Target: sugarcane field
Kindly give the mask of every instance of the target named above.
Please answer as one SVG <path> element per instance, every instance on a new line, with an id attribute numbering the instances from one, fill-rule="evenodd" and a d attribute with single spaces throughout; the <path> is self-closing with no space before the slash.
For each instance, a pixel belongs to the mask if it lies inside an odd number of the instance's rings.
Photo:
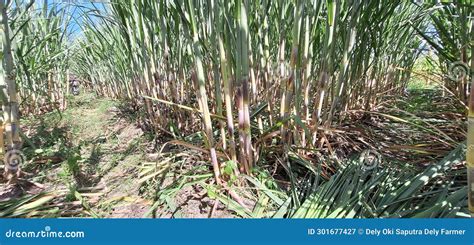
<path id="1" fill-rule="evenodd" d="M 468 218 L 474 216 L 474 0 L 433 1 L 375 0 L 90 0 L 0 0 L 1 27 L 0 120 L 0 218 L 384 218 Z"/>

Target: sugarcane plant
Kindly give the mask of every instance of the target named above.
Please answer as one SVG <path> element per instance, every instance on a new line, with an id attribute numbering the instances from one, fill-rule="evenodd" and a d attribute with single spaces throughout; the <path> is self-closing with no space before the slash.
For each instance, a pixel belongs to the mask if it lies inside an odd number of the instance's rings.
<path id="1" fill-rule="evenodd" d="M 474 209 L 474 197 L 473 193 L 474 189 L 474 174 L 473 170 L 474 154 L 474 122 L 473 118 L 474 98 L 473 94 L 474 77 L 474 18 L 473 5 L 472 1 L 465 1 L 458 0 L 450 2 L 442 2 L 438 4 L 432 3 L 423 3 L 425 11 L 420 14 L 419 18 L 430 18 L 437 35 L 433 35 L 414 27 L 418 35 L 425 40 L 431 49 L 435 50 L 439 59 L 439 64 L 445 75 L 442 87 L 450 93 L 455 95 L 463 102 L 467 102 L 468 116 L 467 149 L 467 154 L 466 158 L 467 164 L 469 207 L 472 216 Z"/>
<path id="2" fill-rule="evenodd" d="M 72 18 L 69 14 L 70 6 L 62 7 L 57 3 L 50 3 L 46 0 L 40 3 L 34 0 L 24 1 L 18 0 L 16 1 L 1 1 L 0 5 L 1 19 L 2 61 L 2 70 L 0 78 L 2 111 L 2 129 L 4 137 L 0 141 L 4 157 L 5 169 L 5 174 L 10 181 L 14 181 L 19 172 L 19 164 L 25 159 L 20 150 L 21 146 L 20 129 L 20 111 L 24 114 L 38 114 L 53 110 L 62 110 L 66 108 L 68 56 L 70 48 L 67 44 L 70 37 L 69 24 Z"/>
<path id="3" fill-rule="evenodd" d="M 17 97 L 15 74 L 13 59 L 10 29 L 7 11 L 8 2 L 0 1 L 1 27 L 2 51 L 2 71 L 0 77 L 0 86 L 2 86 L 2 109 L 3 113 L 2 128 L 4 129 L 5 141 L 6 150 L 0 150 L 4 153 L 5 177 L 11 183 L 15 182 L 19 174 L 19 161 L 18 150 L 20 146 L 20 139 L 19 132 L 20 128 L 19 121 L 19 105 Z M 2 143 L 1 148 L 5 147 Z"/>
<path id="4" fill-rule="evenodd" d="M 399 95 L 407 87 L 416 61 L 423 53 L 422 47 L 429 46 L 438 53 L 440 67 L 448 74 L 452 64 L 461 64 L 464 73 L 445 77 L 442 86 L 458 97 L 462 103 L 469 103 L 467 161 L 469 206 L 473 213 L 474 139 L 474 103 L 472 82 L 474 25 L 471 1 L 432 3 L 411 1 L 305 0 L 234 0 L 230 1 L 200 0 L 110 0 L 99 7 L 92 2 L 87 8 L 79 4 L 43 1 L 1 1 L 2 72 L 0 76 L 0 97 L 3 113 L 0 142 L 0 153 L 5 155 L 5 170 L 8 178 L 13 181 L 19 172 L 17 161 L 20 146 L 19 125 L 20 111 L 26 115 L 66 109 L 71 77 L 86 82 L 97 95 L 118 99 L 137 110 L 140 122 L 158 138 L 203 152 L 210 171 L 219 187 L 226 190 L 234 199 L 239 199 L 229 188 L 233 185 L 232 177 L 241 176 L 252 178 L 271 161 L 286 171 L 292 185 L 290 194 L 283 199 L 268 195 L 277 205 L 291 207 L 284 213 L 289 217 L 388 217 L 397 211 L 405 211 L 411 205 L 406 201 L 393 205 L 399 200 L 409 200 L 411 195 L 419 195 L 426 184 L 421 175 L 410 172 L 406 175 L 418 183 L 410 188 L 402 184 L 404 172 L 381 171 L 382 185 L 376 179 L 352 188 L 351 181 L 362 175 L 356 162 L 344 162 L 323 185 L 310 185 L 312 189 L 300 194 L 292 170 L 295 163 L 309 167 L 312 178 L 319 180 L 321 153 L 337 156 L 330 140 L 337 127 L 355 112 L 367 113 L 378 110 L 386 97 Z M 396 180 L 397 196 L 371 196 L 369 200 L 356 193 L 373 189 L 389 192 L 392 180 Z M 454 192 L 445 193 L 453 202 L 464 201 L 466 189 L 457 187 Z M 341 185 L 351 191 L 335 196 L 331 186 Z M 342 210 L 347 203 L 354 204 L 354 210 Z M 77 34 L 72 31 L 71 22 L 76 22 Z M 444 161 L 432 166 L 446 168 Z M 370 210 L 371 201 L 380 205 Z M 438 176 L 428 168 L 425 173 Z M 324 203 L 330 199 L 335 203 Z"/>
<path id="5" fill-rule="evenodd" d="M 73 72 L 85 80 L 90 80 L 94 90 L 103 95 L 126 99 L 135 104 L 142 104 L 150 125 L 157 133 L 177 138 L 196 130 L 196 116 L 201 117 L 205 141 L 216 176 L 222 167 L 219 162 L 238 161 L 240 172 L 251 173 L 259 158 L 273 144 L 286 146 L 277 154 L 288 152 L 292 147 L 316 147 L 324 143 L 325 135 L 336 119 L 341 120 L 345 111 L 360 108 L 368 109 L 379 101 L 379 95 L 401 90 L 410 76 L 409 71 L 420 52 L 415 51 L 421 42 L 414 29 L 423 30 L 427 27 L 425 19 L 412 24 L 409 18 L 415 18 L 422 7 L 401 1 L 394 1 L 386 4 L 353 0 L 301 1 L 254 1 L 238 0 L 224 3 L 212 0 L 160 1 L 135 0 L 131 1 L 111 1 L 101 18 L 87 21 L 82 25 L 83 35 L 75 41 Z M 370 25 L 371 32 L 366 32 L 369 23 L 385 23 Z M 219 157 L 214 151 L 224 153 L 225 158 Z M 312 151 L 301 150 L 307 155 Z"/>

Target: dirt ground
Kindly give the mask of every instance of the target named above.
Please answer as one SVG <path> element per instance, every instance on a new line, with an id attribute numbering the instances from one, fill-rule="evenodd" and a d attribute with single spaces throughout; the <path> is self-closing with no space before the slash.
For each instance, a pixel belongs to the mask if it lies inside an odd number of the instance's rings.
<path id="1" fill-rule="evenodd" d="M 187 186 L 174 193 L 172 202 L 177 206 L 174 210 L 169 210 L 160 205 L 154 208 L 154 212 L 150 211 L 155 202 L 150 195 L 150 190 L 155 190 L 161 186 L 153 186 L 153 181 L 141 181 L 143 169 L 154 164 L 152 157 L 156 150 L 148 135 L 132 120 L 123 117 L 115 102 L 107 99 L 97 99 L 89 95 L 80 95 L 63 114 L 59 119 L 55 116 L 50 120 L 40 120 L 33 118 L 24 122 L 23 128 L 26 136 L 33 139 L 31 143 L 35 145 L 35 152 L 25 165 L 25 182 L 16 186 L 0 185 L 0 202 L 29 194 L 36 194 L 43 191 L 61 193 L 61 201 L 71 203 L 78 202 L 78 194 L 81 205 L 75 205 L 76 211 L 73 216 L 89 216 L 117 218 L 131 218 L 152 217 L 175 218 L 182 217 L 207 218 L 214 207 L 213 217 L 231 218 L 236 216 L 221 204 L 214 206 L 214 201 L 208 198 L 205 190 L 197 185 L 193 186 Z M 57 128 L 64 131 L 58 138 L 65 142 L 61 143 L 67 150 L 57 146 L 57 142 L 43 142 L 34 138 L 36 137 L 51 138 Z M 62 151 L 75 151 L 74 155 L 69 152 L 66 157 L 57 157 L 61 160 L 54 161 L 56 155 L 61 155 Z M 38 156 L 38 149 L 44 149 L 50 152 L 49 157 Z M 162 184 L 173 183 L 173 178 L 166 177 Z M 77 161 L 73 164 L 69 163 L 71 156 L 75 156 Z M 49 114 L 41 116 L 48 118 Z M 47 158 L 46 162 L 40 161 Z"/>

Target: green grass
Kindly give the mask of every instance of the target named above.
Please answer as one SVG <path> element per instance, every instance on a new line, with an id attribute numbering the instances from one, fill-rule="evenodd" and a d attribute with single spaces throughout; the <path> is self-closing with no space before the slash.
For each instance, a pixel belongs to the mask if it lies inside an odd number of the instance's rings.
<path id="1" fill-rule="evenodd" d="M 407 84 L 407 88 L 409 91 L 413 90 L 436 89 L 440 89 L 439 83 L 433 82 L 435 81 L 430 80 L 430 76 L 434 74 L 441 74 L 440 68 L 436 65 L 437 57 L 430 55 L 423 55 L 417 59 L 413 67 L 410 79 Z"/>
<path id="2" fill-rule="evenodd" d="M 439 88 L 439 84 L 438 86 L 437 84 L 428 82 L 419 77 L 416 76 L 411 78 L 407 86 L 407 89 L 410 91 L 415 90 L 419 90 L 434 89 Z"/>

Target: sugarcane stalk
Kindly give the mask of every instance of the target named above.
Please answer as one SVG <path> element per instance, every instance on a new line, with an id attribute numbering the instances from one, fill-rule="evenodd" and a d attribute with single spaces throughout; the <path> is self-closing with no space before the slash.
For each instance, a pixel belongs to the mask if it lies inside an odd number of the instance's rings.
<path id="1" fill-rule="evenodd" d="M 196 77 L 198 85 L 198 90 L 197 92 L 200 99 L 200 104 L 202 109 L 204 122 L 204 130 L 207 137 L 209 152 L 210 150 L 211 161 L 213 168 L 214 176 L 217 182 L 221 181 L 220 180 L 220 170 L 216 152 L 214 145 L 214 142 L 212 126 L 205 85 L 205 79 L 204 70 L 202 62 L 202 55 L 199 40 L 197 25 L 195 18 L 194 11 L 193 0 L 188 0 L 187 4 L 189 11 L 191 22 L 192 40 L 193 44 L 194 60 L 196 72 Z"/>
<path id="2" fill-rule="evenodd" d="M 471 86 L 469 98 L 468 126 L 467 141 L 467 153 L 466 157 L 468 180 L 468 203 L 470 214 L 474 219 L 474 48 L 471 44 L 471 57 L 470 72 L 469 76 L 471 80 Z M 471 23 L 471 37 L 474 38 L 474 20 Z"/>
<path id="3" fill-rule="evenodd" d="M 237 162 L 236 149 L 235 141 L 234 128 L 232 104 L 232 98 L 231 98 L 233 94 L 228 61 L 227 54 L 225 50 L 223 41 L 224 25 L 219 25 L 220 32 L 218 38 L 219 51 L 221 72 L 222 76 L 224 91 L 225 106 L 226 110 L 227 127 L 229 138 L 229 148 L 231 159 L 235 162 Z M 219 14 L 223 14 L 222 10 Z"/>
<path id="4" fill-rule="evenodd" d="M 8 102 L 2 105 L 3 113 L 3 121 L 5 128 L 5 137 L 6 149 L 7 151 L 18 150 L 20 146 L 19 125 L 19 109 L 18 105 L 16 87 L 14 66 L 11 46 L 9 20 L 8 22 L 7 8 L 5 0 L 0 0 L 1 28 L 1 34 L 3 51 L 2 72 L 0 79 L 0 85 L 3 86 L 3 93 L 7 95 Z M 5 175 L 9 182 L 14 183 L 19 173 L 19 167 L 16 161 L 5 160 Z"/>
<path id="5" fill-rule="evenodd" d="M 219 72 L 219 67 L 217 63 L 216 63 L 211 66 L 213 66 L 214 80 L 214 84 L 216 103 L 216 114 L 222 117 L 223 113 L 223 104 L 222 95 L 221 80 L 221 76 Z M 220 8 L 216 7 L 214 0 L 210 0 L 210 8 L 214 10 L 210 15 L 210 23 L 217 19 L 217 26 L 213 27 L 218 29 L 221 28 L 219 13 Z M 219 124 L 223 150 L 227 150 L 227 143 L 225 131 L 225 122 L 220 120 Z M 216 31 L 212 31 L 211 34 L 214 43 L 218 43 L 221 41 L 217 39 L 219 39 L 220 33 L 216 33 Z M 220 48 L 216 51 L 214 51 L 215 56 L 220 56 Z"/>
<path id="6" fill-rule="evenodd" d="M 237 0 L 236 2 L 237 34 L 237 43 L 236 78 L 237 84 L 236 89 L 237 103 L 239 110 L 239 128 L 240 150 L 240 161 L 242 164 L 243 171 L 249 174 L 253 165 L 253 155 L 251 143 L 250 121 L 249 104 L 249 72 L 248 29 L 246 5 L 242 0 Z"/>
<path id="7" fill-rule="evenodd" d="M 295 14 L 295 19 L 293 24 L 293 28 L 292 32 L 293 38 L 292 48 L 290 60 L 290 64 L 291 72 L 289 77 L 285 79 L 286 83 L 284 94 L 284 96 L 282 99 L 282 112 L 281 119 L 288 117 L 291 104 L 292 98 L 295 97 L 295 114 L 300 117 L 301 115 L 300 111 L 301 93 L 300 68 L 301 64 L 300 57 L 300 41 L 302 20 L 303 8 L 304 4 L 303 1 L 297 1 L 296 5 Z M 283 143 L 289 144 L 290 136 L 286 133 L 289 128 L 289 123 L 284 123 L 281 128 L 281 135 Z M 299 142 L 295 142 L 295 144 L 299 144 Z"/>
<path id="8" fill-rule="evenodd" d="M 353 0 L 352 3 L 351 17 L 350 21 L 350 25 L 347 31 L 348 38 L 346 40 L 345 47 L 343 53 L 342 64 L 339 71 L 336 88 L 336 93 L 332 102 L 331 106 L 326 123 L 327 127 L 332 121 L 333 116 L 334 116 L 337 104 L 340 103 L 340 98 L 343 93 L 343 90 L 345 86 L 347 78 L 347 74 L 349 69 L 349 54 L 352 53 L 356 40 L 356 26 L 358 18 L 358 14 L 359 2 L 358 0 Z"/>
<path id="9" fill-rule="evenodd" d="M 312 119 L 313 128 L 312 145 L 314 146 L 317 140 L 317 128 L 320 123 L 322 110 L 324 103 L 327 98 L 326 94 L 328 85 L 333 68 L 332 67 L 334 57 L 335 45 L 335 39 L 338 16 L 339 16 L 339 9 L 340 5 L 339 0 L 328 0 L 327 2 L 328 16 L 326 26 L 326 31 L 325 40 L 323 48 L 323 58 L 319 75 L 319 83 L 317 87 L 317 93 L 315 97 Z"/>

